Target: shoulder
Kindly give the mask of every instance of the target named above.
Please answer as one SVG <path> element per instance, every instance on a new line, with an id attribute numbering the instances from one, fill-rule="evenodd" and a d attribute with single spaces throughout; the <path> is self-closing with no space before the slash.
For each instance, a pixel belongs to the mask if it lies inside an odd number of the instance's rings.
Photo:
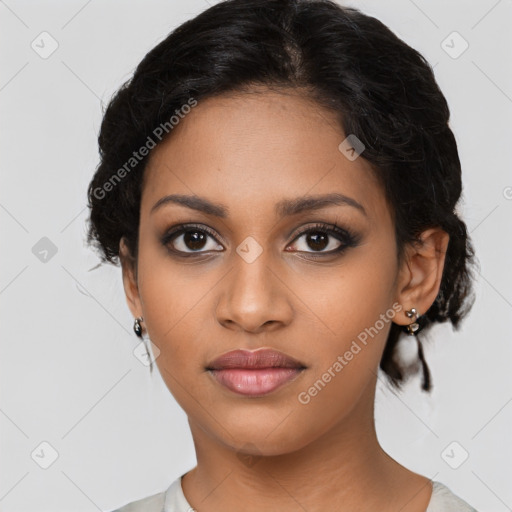
<path id="1" fill-rule="evenodd" d="M 131 502 L 111 512 L 161 512 L 164 510 L 165 496 L 166 492 L 162 490 L 162 492 Z"/>
<path id="2" fill-rule="evenodd" d="M 181 484 L 182 475 L 174 480 L 168 488 L 156 494 L 128 503 L 112 512 L 186 512 L 195 511 L 188 503 L 183 493 Z"/>
<path id="3" fill-rule="evenodd" d="M 477 512 L 475 509 L 456 495 L 446 486 L 440 482 L 434 481 L 432 482 L 433 488 L 432 496 L 427 509 L 426 512 Z"/>

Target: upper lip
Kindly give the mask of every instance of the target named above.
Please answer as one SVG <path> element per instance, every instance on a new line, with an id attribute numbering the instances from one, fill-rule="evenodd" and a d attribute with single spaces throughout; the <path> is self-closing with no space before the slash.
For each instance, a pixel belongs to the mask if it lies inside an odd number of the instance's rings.
<path id="1" fill-rule="evenodd" d="M 207 370 L 236 369 L 234 368 L 245 369 L 257 369 L 277 367 L 288 368 L 306 368 L 303 364 L 297 360 L 283 353 L 273 349 L 261 349 L 254 351 L 240 349 L 228 352 L 218 357 L 207 365 Z"/>

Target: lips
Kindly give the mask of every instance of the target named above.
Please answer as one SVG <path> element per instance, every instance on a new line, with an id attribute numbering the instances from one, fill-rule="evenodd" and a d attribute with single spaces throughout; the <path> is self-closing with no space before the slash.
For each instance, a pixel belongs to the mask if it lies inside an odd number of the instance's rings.
<path id="1" fill-rule="evenodd" d="M 256 351 L 237 350 L 226 353 L 209 363 L 206 368 L 216 381 L 235 393 L 251 396 L 262 396 L 275 390 L 296 377 L 306 368 L 301 362 L 282 353 L 271 349 L 261 349 Z"/>
<path id="2" fill-rule="evenodd" d="M 239 368 L 237 369 L 284 368 L 305 368 L 305 365 L 294 359 L 278 351 L 270 349 L 261 349 L 256 351 L 240 350 L 231 351 L 217 358 L 208 365 L 206 369 L 218 370 Z"/>

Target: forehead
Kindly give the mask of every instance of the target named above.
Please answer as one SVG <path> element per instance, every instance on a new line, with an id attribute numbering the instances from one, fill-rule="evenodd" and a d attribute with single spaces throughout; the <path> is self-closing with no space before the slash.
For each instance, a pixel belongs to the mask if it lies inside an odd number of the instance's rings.
<path id="1" fill-rule="evenodd" d="M 370 217 L 379 218 L 389 213 L 383 192 L 369 164 L 362 156 L 351 161 L 340 151 L 339 146 L 346 137 L 336 115 L 302 94 L 291 91 L 282 92 L 256 89 L 250 92 L 224 95 L 203 100 L 179 121 L 168 137 L 153 150 L 145 171 L 142 208 L 149 208 L 163 195 L 176 193 L 200 195 L 229 206 L 230 212 L 250 208 L 259 212 L 270 211 L 281 199 L 336 192 L 349 196 L 363 204 Z"/>

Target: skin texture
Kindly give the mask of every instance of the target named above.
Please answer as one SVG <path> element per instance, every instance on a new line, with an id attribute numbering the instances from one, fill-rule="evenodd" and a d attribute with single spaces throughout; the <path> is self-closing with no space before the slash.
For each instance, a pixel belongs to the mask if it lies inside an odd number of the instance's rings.
<path id="1" fill-rule="evenodd" d="M 424 512 L 431 496 L 430 480 L 403 467 L 386 454 L 377 441 L 373 413 L 377 371 L 391 323 L 385 324 L 330 382 L 305 405 L 298 400 L 298 394 L 308 390 L 353 343 L 364 329 L 375 325 L 383 313 L 394 311 L 392 321 L 401 325 L 412 323 L 404 311 L 413 308 L 425 313 L 438 294 L 449 236 L 435 227 L 422 233 L 422 245 L 409 246 L 404 264 L 398 267 L 392 215 L 383 193 L 363 156 L 351 162 L 337 148 L 346 136 L 332 114 L 295 91 L 256 90 L 253 94 L 225 95 L 201 101 L 153 152 L 145 172 L 141 205 L 138 262 L 132 260 L 123 239 L 120 246 L 125 292 L 132 315 L 144 318 L 143 327 L 160 352 L 156 362 L 166 385 L 188 416 L 198 462 L 182 481 L 185 497 L 198 512 L 279 510 L 286 511 L 308 510 Z M 252 350 L 263 347 L 278 349 L 308 367 L 293 380 L 264 397 L 245 397 L 220 386 L 204 368 L 222 353 L 241 348 Z M 281 218 L 273 209 L 280 200 L 335 192 L 351 197 L 364 207 L 366 214 L 349 205 L 333 205 Z M 345 243 L 329 235 L 329 246 L 323 249 L 309 243 L 307 235 L 296 236 L 299 230 L 319 222 L 348 229 L 358 236 L 358 244 L 336 255 L 319 256 Z M 200 254 L 188 259 L 173 255 L 169 247 L 192 253 L 195 246 L 185 245 L 183 234 L 165 247 L 161 239 L 173 226 L 192 222 L 212 228 L 217 240 L 208 236 Z M 171 203 L 152 209 L 167 194 L 199 195 L 230 210 L 225 219 Z M 263 252 L 249 264 L 235 250 L 249 236 L 256 240 Z"/>

